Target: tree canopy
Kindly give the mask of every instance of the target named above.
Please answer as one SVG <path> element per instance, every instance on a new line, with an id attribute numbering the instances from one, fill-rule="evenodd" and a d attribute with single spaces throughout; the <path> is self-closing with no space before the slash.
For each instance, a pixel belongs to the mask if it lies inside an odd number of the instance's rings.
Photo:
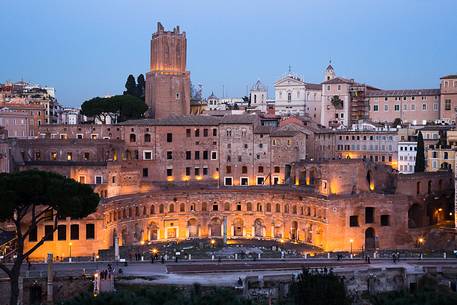
<path id="1" fill-rule="evenodd" d="M 303 269 L 303 272 L 299 275 L 298 280 L 293 283 L 291 287 L 291 296 L 294 300 L 294 304 L 299 305 L 348 305 L 352 303 L 346 292 L 345 286 L 341 278 L 329 271 L 325 272 L 313 272 L 308 269 Z"/>
<path id="2" fill-rule="evenodd" d="M 0 174 L 0 222 L 11 223 L 15 229 L 14 233 L 16 238 L 16 254 L 12 266 L 8 267 L 0 262 L 0 268 L 9 276 L 11 284 L 11 291 L 10 304 L 16 304 L 19 291 L 18 280 L 22 263 L 26 258 L 42 245 L 47 238 L 57 229 L 58 219 L 67 217 L 78 218 L 84 217 L 95 211 L 99 202 L 99 197 L 89 185 L 81 184 L 74 180 L 58 174 L 35 170 L 31 170 L 9 174 L 5 173 Z M 52 221 L 54 230 L 40 239 L 29 249 L 25 251 L 24 242 L 36 229 L 38 225 L 45 221 Z"/>
<path id="3" fill-rule="evenodd" d="M 132 95 L 119 95 L 106 98 L 96 97 L 84 102 L 81 107 L 81 113 L 86 116 L 96 118 L 104 124 L 106 124 L 108 117 L 111 117 L 112 121 L 116 121 L 120 122 L 131 119 L 137 119 L 141 118 L 148 108 L 144 101 Z"/>
<path id="4" fill-rule="evenodd" d="M 423 136 L 421 132 L 422 131 L 419 131 L 417 139 L 417 149 L 415 165 L 415 172 L 424 172 L 425 170 L 425 152 Z"/>
<path id="5" fill-rule="evenodd" d="M 137 77 L 137 81 L 135 81 L 135 77 L 131 74 L 130 74 L 127 79 L 125 86 L 126 90 L 122 93 L 125 95 L 132 95 L 144 100 L 145 88 L 145 79 L 143 74 L 141 74 Z"/>

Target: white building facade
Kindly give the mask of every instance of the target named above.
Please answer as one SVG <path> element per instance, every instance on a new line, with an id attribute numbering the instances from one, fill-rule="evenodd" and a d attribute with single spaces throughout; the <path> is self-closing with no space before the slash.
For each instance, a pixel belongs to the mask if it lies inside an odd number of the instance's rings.
<path id="1" fill-rule="evenodd" d="M 398 169 L 400 173 L 405 174 L 410 174 L 414 173 L 415 164 L 416 160 L 417 148 L 417 142 L 411 141 L 402 141 L 398 143 Z"/>

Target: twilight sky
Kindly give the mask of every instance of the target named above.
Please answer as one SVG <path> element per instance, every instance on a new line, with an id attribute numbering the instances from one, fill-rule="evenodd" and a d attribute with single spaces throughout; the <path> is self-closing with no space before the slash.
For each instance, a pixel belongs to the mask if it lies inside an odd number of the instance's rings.
<path id="1" fill-rule="evenodd" d="M 239 97 L 259 78 L 269 87 L 269 95 L 273 97 L 273 83 L 287 72 L 289 63 L 293 71 L 309 82 L 320 82 L 330 57 L 337 74 L 386 89 L 405 88 L 438 88 L 440 76 L 457 72 L 457 0 L 451 0 L 235 0 L 38 0 L 2 0 L 0 12 L 1 41 L 0 46 L 0 82 L 23 80 L 55 87 L 60 101 L 66 106 L 78 106 L 85 100 L 95 96 L 122 93 L 127 74 L 146 73 L 149 65 L 149 42 L 159 20 L 169 31 L 177 24 L 188 34 L 188 67 L 194 84 L 202 83 L 206 97 L 213 90 L 220 98 L 224 84 L 226 96 Z"/>

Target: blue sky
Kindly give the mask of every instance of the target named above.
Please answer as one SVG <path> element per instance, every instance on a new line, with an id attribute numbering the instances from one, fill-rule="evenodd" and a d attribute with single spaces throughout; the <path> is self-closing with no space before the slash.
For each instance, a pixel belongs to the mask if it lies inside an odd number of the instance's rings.
<path id="1" fill-rule="evenodd" d="M 227 95 L 237 97 L 246 94 L 246 88 L 260 78 L 267 86 L 272 97 L 274 82 L 287 72 L 289 63 L 295 72 L 310 82 L 320 82 L 330 57 L 338 75 L 348 77 L 385 89 L 439 87 L 439 76 L 457 72 L 457 1 L 453 0 L 263 0 L 193 0 L 0 0 L 0 59 L 0 82 L 22 79 L 55 87 L 60 101 L 65 105 L 76 106 L 92 96 L 121 93 L 128 74 L 146 73 L 149 65 L 149 42 L 159 20 L 168 30 L 177 25 L 187 32 L 188 44 L 188 65 L 193 83 L 203 85 L 205 96 L 213 91 L 221 97 L 223 84 Z"/>

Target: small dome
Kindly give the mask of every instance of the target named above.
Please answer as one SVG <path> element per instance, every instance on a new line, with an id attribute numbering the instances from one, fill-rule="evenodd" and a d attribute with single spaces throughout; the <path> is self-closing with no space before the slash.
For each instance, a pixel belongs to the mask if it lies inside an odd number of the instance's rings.
<path id="1" fill-rule="evenodd" d="M 217 96 L 216 97 L 213 91 L 210 96 L 209 95 L 208 100 L 213 99 L 218 99 Z"/>

